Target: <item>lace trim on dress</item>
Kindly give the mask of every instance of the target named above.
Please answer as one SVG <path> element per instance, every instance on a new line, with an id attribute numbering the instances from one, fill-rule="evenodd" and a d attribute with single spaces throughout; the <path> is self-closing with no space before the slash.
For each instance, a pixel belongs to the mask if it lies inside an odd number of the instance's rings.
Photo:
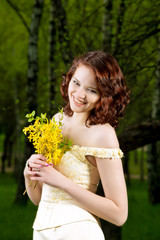
<path id="1" fill-rule="evenodd" d="M 79 149 L 83 152 L 84 152 L 85 155 L 89 155 L 94 156 L 100 158 L 111 158 L 109 159 L 116 158 L 122 158 L 124 155 L 121 149 L 119 148 L 112 148 L 114 149 L 107 148 L 103 148 L 89 147 L 85 147 L 77 145 L 73 145 L 72 149 L 74 150 L 78 150 Z"/>

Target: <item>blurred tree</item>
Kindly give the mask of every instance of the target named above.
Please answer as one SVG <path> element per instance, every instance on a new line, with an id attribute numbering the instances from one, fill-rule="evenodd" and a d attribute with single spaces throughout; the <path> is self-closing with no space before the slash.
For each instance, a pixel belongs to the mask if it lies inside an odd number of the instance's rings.
<path id="1" fill-rule="evenodd" d="M 160 142 L 154 142 L 156 143 L 152 143 L 148 148 L 148 157 L 147 155 L 148 161 L 148 172 L 149 192 L 149 199 L 152 204 L 160 203 Z M 158 60 L 157 68 L 155 72 L 155 87 L 152 104 L 152 119 L 156 120 L 154 119 L 160 120 L 160 34 L 157 39 L 159 52 L 158 56 Z"/>
<path id="2" fill-rule="evenodd" d="M 113 15 L 112 11 L 113 5 L 113 1 L 111 0 L 104 0 L 104 8 L 103 21 L 102 25 L 103 39 L 103 49 L 107 51 L 110 51 L 111 50 L 112 34 L 112 27 L 113 29 L 112 20 Z"/>
<path id="3" fill-rule="evenodd" d="M 49 112 L 50 116 L 54 116 L 52 115 L 55 114 L 56 110 L 55 98 L 56 94 L 56 78 L 55 67 L 56 61 L 55 63 L 56 45 L 56 10 L 54 4 L 55 6 L 55 1 L 53 0 L 51 0 L 50 21 L 49 24 L 49 61 L 49 77 L 50 87 L 49 104 Z"/>
<path id="4" fill-rule="evenodd" d="M 5 132 L 5 137 L 3 149 L 2 159 L 1 172 L 4 173 L 5 173 L 5 166 L 6 161 L 8 161 L 8 165 L 10 168 L 11 164 L 11 158 L 13 143 L 13 136 L 12 138 L 13 134 L 12 131 L 9 131 Z M 9 130 L 8 128 L 7 130 Z"/>
<path id="5" fill-rule="evenodd" d="M 70 41 L 68 29 L 67 15 L 61 0 L 57 1 L 55 1 L 55 15 L 57 23 L 58 40 L 59 44 L 59 49 L 61 53 L 62 59 L 63 63 L 64 62 L 66 70 L 67 68 L 70 64 L 73 59 L 72 52 L 70 44 Z"/>
<path id="6" fill-rule="evenodd" d="M 0 67 L 1 71 L 0 72 L 1 83 L 0 88 L 1 94 L 0 99 L 1 111 L 0 119 L 1 131 L 4 135 L 5 147 L 3 153 L 3 162 L 6 160 L 10 162 L 10 166 L 15 159 L 17 137 L 20 133 L 17 129 L 17 124 L 19 116 L 18 113 L 18 109 L 22 109 L 22 102 L 20 101 L 20 97 L 24 98 L 21 90 L 24 88 L 25 74 L 21 71 L 26 68 L 24 68 L 25 58 L 22 57 L 25 56 L 25 49 L 23 45 L 19 45 L 17 39 L 22 39 L 26 37 L 25 34 L 22 34 L 22 29 L 25 26 L 19 26 L 18 37 L 17 34 L 17 28 L 19 19 L 15 17 L 15 10 L 14 10 L 7 6 L 10 1 L 4 1 L 0 3 L 1 15 L 2 20 L 0 23 L 0 32 L 1 36 L 0 45 L 0 58 L 1 56 Z M 3 172 L 6 165 L 7 164 L 3 164 Z M 19 56 L 22 59 L 19 62 Z M 24 110 L 24 104 L 23 107 Z"/>
<path id="7" fill-rule="evenodd" d="M 61 58 L 65 66 L 65 72 L 72 59 L 71 55 L 72 55 L 68 30 L 68 25 L 67 21 L 66 12 L 64 8 L 61 0 L 57 1 L 51 0 L 50 24 L 49 30 L 50 28 L 49 37 L 50 35 L 49 42 L 49 71 L 50 91 L 50 103 L 49 101 L 50 108 L 49 112 L 50 116 L 54 116 L 52 115 L 55 114 L 57 110 L 56 97 L 57 88 L 56 87 L 58 83 L 57 78 L 56 70 L 57 64 L 56 62 L 57 60 L 56 56 L 57 52 L 57 48 L 59 49 L 58 50 L 61 54 Z M 56 48 L 57 44 L 59 46 Z"/>
<path id="8" fill-rule="evenodd" d="M 143 146 L 141 149 L 140 163 L 140 180 L 143 181 L 144 181 L 144 153 L 145 151 Z"/>
<path id="9" fill-rule="evenodd" d="M 35 0 L 34 4 L 33 9 L 31 20 L 29 40 L 28 53 L 28 74 L 27 78 L 28 82 L 27 83 L 27 92 L 28 108 L 29 112 L 32 112 L 33 110 L 37 111 L 37 90 L 38 70 L 38 37 L 40 25 L 40 23 L 42 16 L 44 0 Z M 23 196 L 22 194 L 24 190 L 24 181 L 23 170 L 25 165 L 26 159 L 28 159 L 32 152 L 33 152 L 33 148 L 31 144 L 27 141 L 25 143 L 25 150 L 22 162 L 19 162 L 19 171 L 18 186 L 16 198 L 15 202 L 21 204 L 25 204 L 28 198 Z"/>
<path id="10" fill-rule="evenodd" d="M 124 153 L 128 153 L 128 152 L 144 146 L 150 144 L 151 142 L 155 142 L 159 140 L 160 138 L 160 120 L 147 120 L 149 121 L 142 122 L 138 124 L 126 129 L 118 135 L 118 140 L 119 138 L 120 145 Z"/>

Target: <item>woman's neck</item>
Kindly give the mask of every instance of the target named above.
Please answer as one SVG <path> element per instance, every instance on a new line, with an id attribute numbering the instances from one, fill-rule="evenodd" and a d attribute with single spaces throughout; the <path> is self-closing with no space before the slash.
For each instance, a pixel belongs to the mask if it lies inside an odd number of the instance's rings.
<path id="1" fill-rule="evenodd" d="M 87 117 L 88 117 L 88 113 L 78 113 L 74 112 L 72 116 L 72 118 L 73 122 L 74 122 L 79 125 L 84 126 L 85 126 Z"/>

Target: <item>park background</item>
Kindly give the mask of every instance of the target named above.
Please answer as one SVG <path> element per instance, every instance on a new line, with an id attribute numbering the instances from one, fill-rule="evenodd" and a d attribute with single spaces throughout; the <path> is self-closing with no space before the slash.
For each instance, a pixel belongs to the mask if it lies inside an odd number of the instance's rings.
<path id="1" fill-rule="evenodd" d="M 102 221 L 107 240 L 160 240 L 160 234 L 160 146 L 159 142 L 160 138 L 160 16 L 159 12 L 160 6 L 160 0 L 83 0 L 79 1 L 75 0 L 2 0 L 0 4 L 0 107 L 0 165 L 1 169 L 0 178 L 0 239 L 7 240 L 32 239 L 32 226 L 37 208 L 28 200 L 27 195 L 23 196 L 24 187 L 23 170 L 26 160 L 31 151 L 23 135 L 22 130 L 27 123 L 25 119 L 26 114 L 36 109 L 36 114 L 45 113 L 51 117 L 62 104 L 59 87 L 62 76 L 68 69 L 74 57 L 87 51 L 102 50 L 109 52 L 118 60 L 131 92 L 131 100 L 124 117 L 120 122 L 117 132 L 121 147 L 126 157 L 122 159 L 127 183 L 129 203 L 129 214 L 127 222 L 120 228 Z"/>

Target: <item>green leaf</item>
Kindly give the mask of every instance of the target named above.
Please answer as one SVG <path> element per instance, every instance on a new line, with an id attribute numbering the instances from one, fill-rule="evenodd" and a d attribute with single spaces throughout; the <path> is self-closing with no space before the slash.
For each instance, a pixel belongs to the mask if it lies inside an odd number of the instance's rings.
<path id="1" fill-rule="evenodd" d="M 29 117 L 28 122 L 32 122 L 34 120 L 33 116 L 32 118 L 30 118 Z"/>
<path id="2" fill-rule="evenodd" d="M 41 113 L 41 117 L 42 119 L 46 119 L 46 112 L 45 114 Z"/>
<path id="3" fill-rule="evenodd" d="M 26 118 L 30 118 L 31 116 L 31 114 L 26 114 Z"/>
<path id="4" fill-rule="evenodd" d="M 33 110 L 31 114 L 31 116 L 33 116 L 34 118 L 35 114 L 35 110 Z"/>
<path id="5" fill-rule="evenodd" d="M 35 115 L 35 111 L 35 110 L 31 112 L 33 113 L 26 114 L 26 118 L 31 118 L 35 119 L 33 118 Z"/>

